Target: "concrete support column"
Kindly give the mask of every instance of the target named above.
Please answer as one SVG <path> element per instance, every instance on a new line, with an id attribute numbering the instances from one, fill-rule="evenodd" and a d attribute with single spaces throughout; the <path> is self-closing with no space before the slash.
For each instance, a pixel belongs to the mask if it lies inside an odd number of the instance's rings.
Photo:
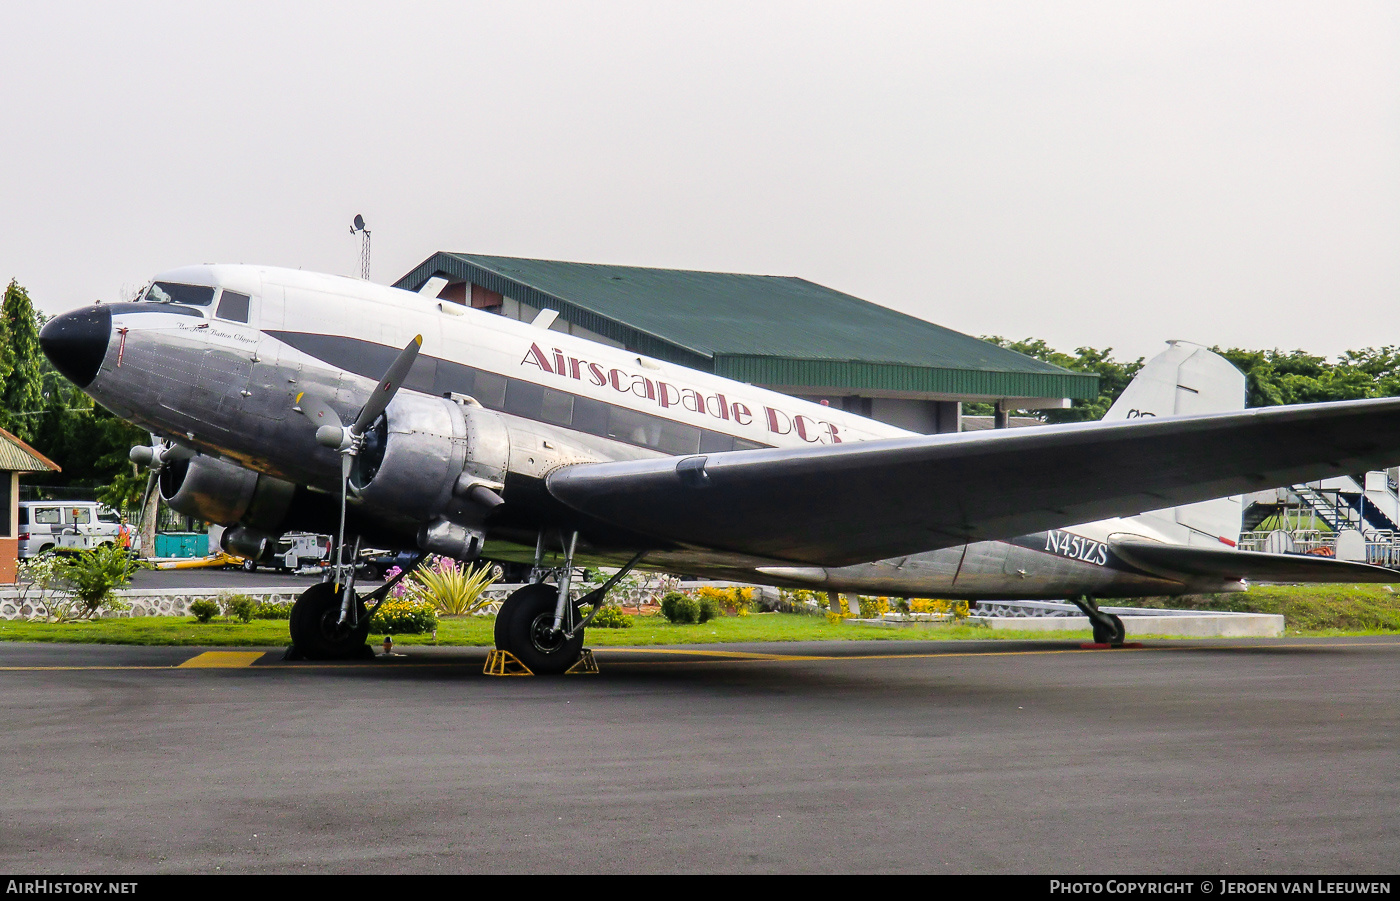
<path id="1" fill-rule="evenodd" d="M 961 431 L 961 402 L 955 401 L 934 401 L 935 433 L 956 433 Z"/>

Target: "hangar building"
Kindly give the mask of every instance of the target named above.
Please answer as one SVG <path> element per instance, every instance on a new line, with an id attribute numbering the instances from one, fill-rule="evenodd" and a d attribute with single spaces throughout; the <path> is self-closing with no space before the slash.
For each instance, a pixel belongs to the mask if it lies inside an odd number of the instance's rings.
<path id="1" fill-rule="evenodd" d="M 799 278 L 645 268 L 438 252 L 394 283 L 399 289 L 436 291 L 438 298 L 528 321 L 544 308 L 559 313 L 551 328 L 663 360 L 838 407 L 920 433 L 951 432 L 963 429 L 962 402 L 996 403 L 999 425 L 1008 424 L 1008 410 L 1059 408 L 1073 399 L 1097 397 L 1097 375 L 1073 372 Z"/>

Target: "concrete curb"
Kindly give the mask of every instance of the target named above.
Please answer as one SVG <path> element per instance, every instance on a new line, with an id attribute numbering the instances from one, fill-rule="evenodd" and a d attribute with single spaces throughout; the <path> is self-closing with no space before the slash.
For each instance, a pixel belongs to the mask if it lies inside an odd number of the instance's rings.
<path id="1" fill-rule="evenodd" d="M 1151 615 L 1120 615 L 1127 636 L 1157 635 L 1191 637 L 1281 637 L 1285 631 L 1284 617 L 1280 615 L 1226 612 L 1212 613 L 1178 612 L 1169 613 L 1155 612 Z M 1088 618 L 1083 616 L 1053 616 L 997 617 L 971 615 L 962 620 L 968 624 L 986 625 L 994 631 L 1025 631 L 1042 632 L 1087 631 L 1091 628 Z M 861 619 L 854 621 L 866 624 L 897 628 L 929 628 L 944 624 L 949 621 L 900 621 Z"/>

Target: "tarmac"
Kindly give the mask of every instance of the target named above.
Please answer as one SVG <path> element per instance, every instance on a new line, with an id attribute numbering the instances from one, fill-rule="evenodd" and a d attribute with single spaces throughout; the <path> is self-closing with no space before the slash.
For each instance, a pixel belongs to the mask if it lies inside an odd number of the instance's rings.
<path id="1" fill-rule="evenodd" d="M 0 869 L 17 874 L 615 872 L 867 872 L 1103 874 L 1390 873 L 1400 858 L 1399 639 L 1379 638 L 1146 641 L 1140 650 L 1084 651 L 1073 641 L 845 642 L 598 650 L 599 676 L 494 679 L 481 674 L 486 649 L 420 648 L 358 664 L 283 664 L 279 650 L 0 643 L 0 742 L 5 802 L 0 808 Z"/>

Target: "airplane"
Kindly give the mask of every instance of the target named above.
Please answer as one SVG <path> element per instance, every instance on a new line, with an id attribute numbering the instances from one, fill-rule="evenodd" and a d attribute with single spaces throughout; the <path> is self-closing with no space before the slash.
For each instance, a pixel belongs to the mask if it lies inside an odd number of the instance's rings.
<path id="1" fill-rule="evenodd" d="M 495 642 L 537 674 L 562 673 L 581 659 L 584 630 L 616 582 L 635 567 L 793 587 L 918 597 L 1071 599 L 1089 617 L 1097 640 L 1122 644 L 1123 623 L 1098 609 L 1097 599 L 1241 589 L 1245 580 L 1394 582 L 1391 570 L 1335 560 L 1237 551 L 1239 494 L 1400 463 L 1400 398 L 1243 410 L 1243 376 L 1206 349 L 1180 342 L 1149 363 L 1102 422 L 924 436 L 851 413 L 548 329 L 551 310 L 529 323 L 361 280 L 261 266 L 204 264 L 158 274 L 134 301 L 96 304 L 56 316 L 41 329 L 40 346 L 58 370 L 111 412 L 152 432 L 153 444 L 131 450 L 171 508 L 225 528 L 221 544 L 231 553 L 261 559 L 288 530 L 335 534 L 335 567 L 295 602 L 290 622 L 293 653 L 317 660 L 364 654 L 370 619 L 394 582 L 360 597 L 345 551 L 351 543 L 456 558 L 534 561 L 536 577 L 505 600 L 495 622 Z M 583 562 L 619 567 L 614 577 L 578 600 L 571 595 L 574 566 Z"/>

